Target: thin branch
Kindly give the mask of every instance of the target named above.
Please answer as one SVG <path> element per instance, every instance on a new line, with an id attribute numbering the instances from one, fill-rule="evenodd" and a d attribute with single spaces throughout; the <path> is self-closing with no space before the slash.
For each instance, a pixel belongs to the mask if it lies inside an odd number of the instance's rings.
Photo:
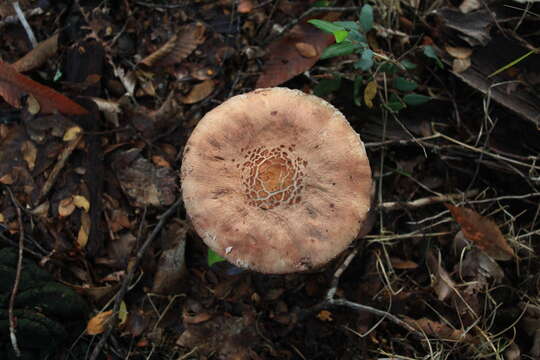
<path id="1" fill-rule="evenodd" d="M 31 27 L 27 20 L 23 11 L 22 10 L 18 1 L 14 1 L 12 4 L 17 16 L 23 27 L 30 41 L 33 48 L 37 47 L 38 43 Z"/>
<path id="2" fill-rule="evenodd" d="M 23 250 L 24 242 L 24 229 L 22 219 L 22 213 L 20 208 L 10 188 L 6 188 L 16 209 L 17 214 L 18 218 L 19 230 L 19 234 L 18 255 L 16 271 L 15 278 L 9 301 L 8 310 L 9 324 L 9 328 L 11 344 L 15 353 L 17 357 L 21 357 L 21 353 L 18 344 L 16 334 L 16 323 L 13 311 L 14 309 L 15 300 L 19 286 L 22 269 Z"/>
<path id="3" fill-rule="evenodd" d="M 113 321 L 117 319 L 116 315 L 118 312 L 122 301 L 134 276 L 135 272 L 138 268 L 143 258 L 148 247 L 161 231 L 169 217 L 174 213 L 181 202 L 180 198 L 174 203 L 160 216 L 158 223 L 139 249 L 134 260 L 129 262 L 127 266 L 128 270 L 126 275 L 123 280 L 121 287 L 115 296 L 112 316 L 109 318 Z M 107 340 L 110 336 L 114 327 L 112 324 L 102 336 L 93 351 L 90 357 L 90 360 L 96 360 L 98 357 Z"/>
<path id="4" fill-rule="evenodd" d="M 449 202 L 455 200 L 461 200 L 467 198 L 472 197 L 476 195 L 480 192 L 478 189 L 474 189 L 461 193 L 443 195 L 421 198 L 406 202 L 385 202 L 379 205 L 380 209 L 387 211 L 395 210 L 405 208 L 410 209 L 414 209 L 437 203 L 445 202 Z"/>

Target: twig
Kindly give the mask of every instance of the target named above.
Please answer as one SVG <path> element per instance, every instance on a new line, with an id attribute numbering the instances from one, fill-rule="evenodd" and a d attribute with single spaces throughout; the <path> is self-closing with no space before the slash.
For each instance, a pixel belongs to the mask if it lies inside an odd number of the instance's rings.
<path id="1" fill-rule="evenodd" d="M 113 314 L 110 319 L 115 320 L 122 301 L 128 289 L 128 287 L 148 247 L 161 231 L 169 217 L 172 215 L 181 202 L 179 198 L 175 203 L 170 206 L 160 217 L 159 221 L 145 241 L 139 249 L 133 262 L 129 262 L 127 273 L 122 282 L 121 287 L 115 296 L 115 300 L 113 308 Z M 90 360 L 96 360 L 98 357 L 107 340 L 110 336 L 114 327 L 112 324 L 102 336 L 93 351 L 90 357 Z"/>
<path id="2" fill-rule="evenodd" d="M 0 28 L 5 25 L 10 24 L 14 24 L 19 22 L 19 19 L 17 15 L 6 16 L 3 20 L 0 20 Z M 38 7 L 30 10 L 26 12 L 25 16 L 30 17 L 36 15 L 40 15 L 44 13 L 44 10 Z"/>
<path id="3" fill-rule="evenodd" d="M 412 201 L 404 202 L 385 202 L 379 205 L 379 208 L 388 211 L 405 208 L 414 209 L 429 205 L 436 203 L 447 202 L 455 200 L 459 200 L 477 195 L 480 191 L 477 189 L 473 189 L 462 193 L 434 196 L 417 199 Z"/>
<path id="4" fill-rule="evenodd" d="M 136 1 L 135 4 L 146 7 L 153 8 L 161 8 L 168 9 L 183 8 L 189 6 L 185 4 L 158 4 L 140 1 Z"/>
<path id="5" fill-rule="evenodd" d="M 18 255 L 16 271 L 15 278 L 9 301 L 8 309 L 9 325 L 10 338 L 13 349 L 17 357 L 21 357 L 21 353 L 18 344 L 16 334 L 16 324 L 14 314 L 13 312 L 15 300 L 19 285 L 22 269 L 23 250 L 24 238 L 24 229 L 22 219 L 22 215 L 21 210 L 10 188 L 6 188 L 16 209 L 18 218 L 19 230 L 19 234 Z"/>
<path id="6" fill-rule="evenodd" d="M 64 166 L 65 166 L 66 162 L 77 146 L 82 139 L 82 135 L 78 135 L 75 139 L 68 143 L 68 144 L 59 156 L 59 159 L 52 170 L 48 178 L 41 189 L 41 193 L 39 197 L 38 202 L 40 202 L 48 193 L 51 189 L 54 184 L 57 177 Z"/>
<path id="7" fill-rule="evenodd" d="M 31 27 L 27 20 L 23 11 L 22 10 L 18 1 L 13 1 L 12 4 L 17 16 L 23 27 L 30 41 L 33 48 L 37 47 L 38 43 Z"/>

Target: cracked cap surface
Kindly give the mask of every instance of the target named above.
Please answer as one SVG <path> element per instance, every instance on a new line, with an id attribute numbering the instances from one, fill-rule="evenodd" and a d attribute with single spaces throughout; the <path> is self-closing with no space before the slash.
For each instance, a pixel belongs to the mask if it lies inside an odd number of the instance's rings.
<path id="1" fill-rule="evenodd" d="M 283 88 L 257 89 L 249 93 L 232 97 L 206 114 L 195 128 L 185 147 L 181 173 L 182 188 L 185 207 L 196 231 L 209 247 L 235 265 L 266 273 L 288 273 L 307 270 L 318 267 L 330 261 L 345 249 L 357 235 L 368 213 L 370 204 L 371 172 L 363 143 L 342 114 L 326 101 L 300 91 Z"/>

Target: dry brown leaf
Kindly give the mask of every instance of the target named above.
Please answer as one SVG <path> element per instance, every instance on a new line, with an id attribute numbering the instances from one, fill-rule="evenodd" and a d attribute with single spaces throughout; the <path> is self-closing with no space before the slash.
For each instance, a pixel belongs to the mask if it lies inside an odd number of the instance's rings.
<path id="1" fill-rule="evenodd" d="M 257 81 L 256 86 L 258 88 L 274 87 L 302 73 L 312 67 L 319 58 L 325 48 L 334 42 L 334 35 L 323 32 L 310 24 L 304 22 L 294 26 L 292 30 L 285 36 L 271 43 L 268 47 L 269 58 L 265 63 L 263 67 L 263 71 Z M 306 44 L 301 46 L 306 50 L 307 46 L 311 46 L 315 50 L 316 56 L 308 57 L 301 53 L 296 44 L 299 43 Z"/>
<path id="2" fill-rule="evenodd" d="M 457 59 L 457 58 L 453 60 L 452 66 L 452 70 L 457 73 L 461 73 L 468 69 L 471 65 L 471 59 L 469 58 L 461 59 Z"/>
<path id="3" fill-rule="evenodd" d="M 153 157 L 152 155 L 152 162 L 157 166 L 172 168 L 169 162 L 163 158 L 164 157 L 158 155 L 154 155 Z"/>
<path id="4" fill-rule="evenodd" d="M 60 217 L 66 217 L 72 214 L 75 209 L 75 205 L 73 202 L 73 197 L 69 197 L 60 201 L 58 207 L 58 212 Z"/>
<path id="5" fill-rule="evenodd" d="M 295 46 L 298 51 L 303 57 L 308 58 L 316 57 L 318 54 L 317 50 L 313 45 L 303 42 L 299 42 L 295 44 Z"/>
<path id="6" fill-rule="evenodd" d="M 41 108 L 41 107 L 38 101 L 34 96 L 30 95 L 28 95 L 27 102 L 27 109 L 30 114 L 35 115 L 39 113 Z"/>
<path id="7" fill-rule="evenodd" d="M 435 256 L 431 250 L 429 250 L 426 255 L 426 261 L 429 268 L 434 277 L 434 282 L 432 285 L 434 290 L 437 295 L 438 299 L 442 301 L 448 298 L 452 293 L 455 289 L 455 284 L 450 277 L 448 273 L 441 265 L 439 261 Z"/>
<path id="8" fill-rule="evenodd" d="M 4 223 L 5 222 L 5 218 L 3 214 L 1 212 L 0 215 L 0 223 Z"/>
<path id="9" fill-rule="evenodd" d="M 459 6 L 460 11 L 465 14 L 478 9 L 482 6 L 480 1 L 478 0 L 464 0 Z"/>
<path id="10" fill-rule="evenodd" d="M 28 140 L 22 143 L 21 148 L 21 152 L 23 156 L 23 158 L 27 164 L 29 170 L 33 170 L 35 166 L 37 155 L 37 149 L 33 142 Z"/>
<path id="11" fill-rule="evenodd" d="M 445 204 L 453 216 L 460 226 L 466 238 L 474 243 L 476 246 L 494 259 L 504 261 L 511 260 L 515 255 L 513 250 L 495 222 L 487 218 L 482 216 L 472 209 Z"/>
<path id="12" fill-rule="evenodd" d="M 431 336 L 436 337 L 440 339 L 453 341 L 460 342 L 472 342 L 474 338 L 463 330 L 451 328 L 451 327 L 447 325 L 427 318 L 413 319 L 404 315 L 404 320 L 412 326 L 420 331 L 424 332 L 427 336 Z"/>
<path id="13" fill-rule="evenodd" d="M 333 321 L 332 314 L 330 311 L 326 310 L 322 310 L 317 314 L 317 318 L 318 318 L 322 321 L 326 322 L 330 322 Z"/>
<path id="14" fill-rule="evenodd" d="M 238 6 L 237 9 L 238 13 L 242 13 L 243 14 L 251 12 L 254 6 L 253 1 L 251 0 L 239 0 Z"/>
<path id="15" fill-rule="evenodd" d="M 21 108 L 21 104 L 20 99 L 26 95 L 33 95 L 39 103 L 41 113 L 52 113 L 56 111 L 66 114 L 77 115 L 87 114 L 89 112 L 78 104 L 61 94 L 52 89 L 37 82 L 19 73 L 10 65 L 0 61 L 0 95 L 8 103 L 12 106 L 17 108 Z"/>
<path id="16" fill-rule="evenodd" d="M 205 27 L 201 24 L 191 24 L 182 27 L 177 35 L 172 36 L 169 40 L 156 51 L 143 59 L 140 63 L 146 66 L 155 68 L 169 66 L 180 62 L 190 55 L 198 46 L 204 42 Z"/>
<path id="17" fill-rule="evenodd" d="M 390 259 L 392 266 L 394 269 L 405 270 L 414 269 L 418 268 L 418 264 L 414 262 L 409 260 L 405 260 L 395 257 L 391 257 Z"/>
<path id="18" fill-rule="evenodd" d="M 470 58 L 473 52 L 472 48 L 464 47 L 454 47 L 446 45 L 445 50 L 453 57 L 459 59 L 463 59 Z"/>
<path id="19" fill-rule="evenodd" d="M 204 81 L 193 86 L 190 92 L 185 96 L 180 98 L 180 101 L 185 104 L 191 104 L 199 102 L 206 98 L 214 91 L 215 85 L 214 81 L 211 79 L 209 79 Z"/>
<path id="20" fill-rule="evenodd" d="M 78 126 L 74 126 L 69 128 L 65 131 L 62 141 L 69 142 L 75 140 L 79 135 L 82 131 L 82 129 Z"/>
<path id="21" fill-rule="evenodd" d="M 97 335 L 103 333 L 106 329 L 106 325 L 110 317 L 112 316 L 113 312 L 112 310 L 99 313 L 90 319 L 87 325 L 86 331 L 88 335 Z"/>
<path id="22" fill-rule="evenodd" d="M 78 234 L 76 244 L 79 249 L 84 249 L 88 241 L 91 225 L 91 219 L 89 214 L 85 212 L 84 211 L 81 215 L 81 225 Z"/>
<path id="23" fill-rule="evenodd" d="M 47 61 L 51 57 L 57 52 L 58 48 L 58 34 L 55 34 L 46 40 L 39 43 L 37 47 L 33 49 L 28 53 L 14 63 L 12 65 L 15 70 L 19 72 L 25 72 L 37 68 Z"/>

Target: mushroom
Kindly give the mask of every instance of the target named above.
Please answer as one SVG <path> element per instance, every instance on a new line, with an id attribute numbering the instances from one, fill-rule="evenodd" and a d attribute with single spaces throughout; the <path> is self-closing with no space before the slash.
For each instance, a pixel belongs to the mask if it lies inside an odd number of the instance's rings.
<path id="1" fill-rule="evenodd" d="M 264 273 L 281 274 L 308 270 L 320 267 L 336 257 L 356 238 L 367 215 L 370 204 L 371 171 L 363 142 L 340 111 L 321 98 L 286 88 L 267 88 L 232 97 L 206 114 L 197 125 L 186 144 L 183 157 L 181 176 L 184 204 L 195 230 L 209 247 L 235 265 Z"/>

